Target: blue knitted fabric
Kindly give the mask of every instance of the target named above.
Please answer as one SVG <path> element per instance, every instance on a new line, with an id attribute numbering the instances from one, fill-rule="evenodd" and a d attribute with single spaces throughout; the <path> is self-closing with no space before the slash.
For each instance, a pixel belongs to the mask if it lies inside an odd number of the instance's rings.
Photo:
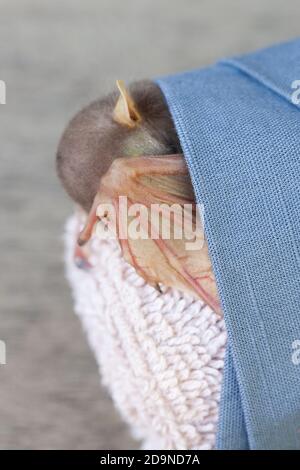
<path id="1" fill-rule="evenodd" d="M 228 333 L 228 342 L 221 399 L 217 447 L 221 449 L 300 449 L 300 366 L 293 359 L 293 342 L 300 337 L 300 108 L 291 102 L 292 82 L 300 78 L 300 39 L 241 57 L 222 61 L 208 68 L 163 78 L 157 80 L 166 98 L 175 123 L 190 172 L 197 200 L 205 206 L 205 228 Z"/>

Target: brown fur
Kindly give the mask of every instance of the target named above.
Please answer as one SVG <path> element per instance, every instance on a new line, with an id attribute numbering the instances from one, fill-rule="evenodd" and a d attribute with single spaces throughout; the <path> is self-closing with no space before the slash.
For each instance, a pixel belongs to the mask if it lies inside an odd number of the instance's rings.
<path id="1" fill-rule="evenodd" d="M 113 119 L 113 111 L 118 98 L 118 93 L 114 92 L 103 98 L 93 102 L 82 110 L 71 120 L 62 137 L 57 152 L 57 171 L 64 187 L 72 199 L 88 212 L 98 189 L 101 176 L 106 172 L 115 158 L 124 156 L 137 155 L 151 155 L 181 153 L 181 149 L 175 129 L 163 95 L 158 86 L 150 81 L 134 82 L 128 89 L 142 118 L 141 123 L 133 129 L 117 123 Z"/>

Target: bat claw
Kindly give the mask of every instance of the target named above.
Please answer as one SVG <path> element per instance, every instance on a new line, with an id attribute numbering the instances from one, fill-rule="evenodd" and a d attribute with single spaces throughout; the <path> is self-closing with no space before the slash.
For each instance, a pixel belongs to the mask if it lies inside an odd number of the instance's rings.
<path id="1" fill-rule="evenodd" d="M 86 244 L 88 240 L 80 236 L 82 235 L 80 234 L 77 240 L 77 243 L 80 247 L 85 245 Z"/>
<path id="2" fill-rule="evenodd" d="M 159 284 L 157 283 L 153 286 L 158 293 L 163 294 L 163 292 Z"/>

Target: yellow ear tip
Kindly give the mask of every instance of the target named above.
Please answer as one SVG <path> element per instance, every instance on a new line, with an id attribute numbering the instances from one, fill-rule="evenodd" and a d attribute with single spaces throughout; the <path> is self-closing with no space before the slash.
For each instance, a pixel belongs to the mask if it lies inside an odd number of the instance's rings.
<path id="1" fill-rule="evenodd" d="M 139 113 L 136 108 L 135 104 L 129 93 L 126 89 L 125 84 L 123 80 L 116 80 L 116 84 L 119 91 L 120 95 L 115 107 L 114 112 L 114 120 L 119 123 L 126 126 L 130 127 L 134 127 L 141 121 L 141 117 Z"/>
<path id="2" fill-rule="evenodd" d="M 130 104 L 132 104 L 132 99 L 129 93 L 126 88 L 125 84 L 123 80 L 116 80 L 116 84 L 121 96 L 125 102 L 129 105 Z"/>
<path id="3" fill-rule="evenodd" d="M 121 94 L 123 90 L 124 92 L 125 90 L 125 84 L 123 80 L 116 80 L 116 85 L 118 89 L 120 92 Z"/>

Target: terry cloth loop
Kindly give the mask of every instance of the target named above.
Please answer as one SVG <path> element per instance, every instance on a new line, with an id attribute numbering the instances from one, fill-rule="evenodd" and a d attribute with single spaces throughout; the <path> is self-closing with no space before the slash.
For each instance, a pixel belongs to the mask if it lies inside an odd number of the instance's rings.
<path id="1" fill-rule="evenodd" d="M 218 448 L 255 449 L 300 449 L 300 366 L 293 361 L 293 343 L 300 338 L 300 122 L 299 108 L 291 102 L 293 80 L 300 79 L 300 39 L 239 58 L 224 61 L 208 68 L 163 78 L 157 80 L 168 102 L 188 165 L 197 200 L 205 209 L 205 229 L 226 323 L 230 351 L 227 356 L 219 422 Z"/>

